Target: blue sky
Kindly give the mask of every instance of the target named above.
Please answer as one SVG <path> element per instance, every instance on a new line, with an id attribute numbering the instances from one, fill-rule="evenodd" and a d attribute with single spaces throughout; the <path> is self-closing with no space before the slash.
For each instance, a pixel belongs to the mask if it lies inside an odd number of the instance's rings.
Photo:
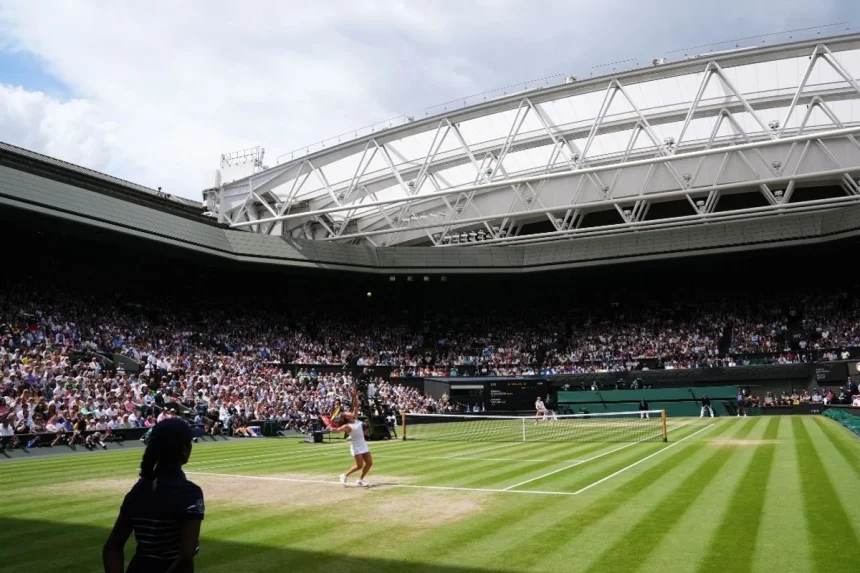
<path id="1" fill-rule="evenodd" d="M 66 100 L 72 96 L 68 87 L 49 72 L 46 63 L 26 51 L 16 50 L 2 50 L 0 54 L 0 77 L 3 83 L 16 86 L 20 86 L 30 91 L 40 91 L 57 98 Z"/>
<path id="2" fill-rule="evenodd" d="M 323 2 L 198 0 L 133 2 L 33 0 L 0 0 L 0 139 L 144 184 L 199 200 L 205 170 L 216 168 L 221 153 L 261 145 L 271 161 L 280 153 L 381 120 L 402 115 L 421 115 L 429 105 L 560 72 L 587 76 L 593 66 L 630 58 L 648 60 L 674 49 L 752 35 L 843 21 L 860 30 L 860 3 L 856 0 L 721 0 L 662 0 L 656 4 L 631 0 L 573 0 L 553 2 L 541 0 L 376 0 Z"/>

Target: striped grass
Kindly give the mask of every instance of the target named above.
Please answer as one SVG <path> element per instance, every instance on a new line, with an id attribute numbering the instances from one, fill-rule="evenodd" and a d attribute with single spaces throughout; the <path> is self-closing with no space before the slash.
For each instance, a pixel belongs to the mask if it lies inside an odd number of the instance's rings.
<path id="1" fill-rule="evenodd" d="M 312 445 L 290 440 L 235 440 L 196 446 L 188 470 L 190 478 L 203 484 L 208 500 L 197 570 L 205 572 L 272 571 L 413 571 L 435 573 L 519 572 L 554 570 L 581 572 L 738 572 L 753 573 L 834 572 L 854 570 L 860 531 L 860 441 L 829 419 L 813 417 L 684 420 L 670 432 L 670 443 L 647 442 L 622 448 L 623 443 L 386 442 L 372 444 L 375 474 L 385 482 L 407 484 L 410 488 L 383 486 L 366 490 L 330 484 L 278 481 L 281 476 L 333 481 L 349 464 L 348 447 L 344 441 Z M 0 461 L 0 573 L 100 571 L 99 551 L 115 518 L 126 487 L 134 482 L 141 449 L 116 450 Z M 232 497 L 219 494 L 229 484 Z M 235 477 L 210 478 L 205 472 Z M 432 489 L 441 485 L 466 491 Z"/>

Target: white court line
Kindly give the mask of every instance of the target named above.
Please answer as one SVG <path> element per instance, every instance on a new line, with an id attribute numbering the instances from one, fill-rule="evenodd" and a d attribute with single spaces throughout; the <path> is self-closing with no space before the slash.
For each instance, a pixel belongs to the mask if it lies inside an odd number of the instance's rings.
<path id="1" fill-rule="evenodd" d="M 570 492 L 524 490 L 513 490 L 499 489 L 440 486 L 398 484 L 381 484 L 374 487 L 391 488 L 399 488 L 456 491 L 462 491 L 492 493 L 571 496 L 576 494 Z M 189 471 L 185 474 L 234 479 L 244 479 L 296 483 L 308 483 L 344 487 L 339 481 L 287 478 L 233 474 L 228 474 Z"/>
<path id="2" fill-rule="evenodd" d="M 226 467 L 240 467 L 273 461 L 300 459 L 325 455 L 331 455 L 331 452 L 300 453 L 296 450 L 260 454 L 242 455 L 232 457 L 202 460 L 196 463 L 207 464 L 214 464 L 196 469 L 203 470 L 218 469 Z M 440 459 L 455 458 L 512 446 L 525 443 L 535 444 L 543 442 L 507 442 L 502 444 L 476 450 L 470 450 L 462 452 L 455 451 L 453 455 L 438 458 Z M 397 449 L 413 448 L 416 444 L 412 442 L 404 441 L 400 439 L 394 439 L 383 442 L 371 442 L 372 452 L 382 448 L 388 449 L 393 447 Z M 339 440 L 331 445 L 338 447 L 341 441 L 344 445 L 348 444 L 348 440 Z M 290 435 L 283 439 L 288 439 L 298 437 L 300 438 L 304 436 L 296 433 L 296 436 Z M 253 439 L 249 439 L 238 442 L 250 445 Z M 440 445 L 439 443 L 431 444 L 427 442 L 421 442 L 425 446 Z M 686 424 L 675 426 L 669 425 L 669 431 Z M 222 442 L 203 442 L 207 444 L 222 444 Z M 223 443 L 237 443 L 235 439 L 230 442 Z M 235 461 L 238 463 L 223 463 Z"/>
<path id="3" fill-rule="evenodd" d="M 547 459 L 528 459 L 506 458 L 483 458 L 461 457 L 455 457 L 452 461 L 482 461 L 505 462 L 546 463 L 565 463 L 572 462 L 580 460 Z M 384 453 L 374 457 L 377 460 L 395 459 L 414 460 L 435 460 L 441 461 L 453 459 L 449 456 L 410 456 Z M 332 456 L 341 454 L 330 453 Z"/>
<path id="4" fill-rule="evenodd" d="M 284 460 L 292 460 L 335 455 L 342 455 L 350 450 L 344 448 L 339 454 L 335 454 L 331 451 L 307 453 L 293 453 L 297 451 L 275 453 L 256 456 L 208 460 L 200 463 L 214 463 L 219 465 L 207 466 L 195 469 L 204 470 L 217 469 L 227 467 L 238 467 L 276 462 Z M 223 461 L 240 460 L 236 463 L 232 463 L 222 464 Z M 375 444 L 374 449 L 382 445 L 392 445 L 394 444 Z M 342 444 L 334 444 L 336 448 Z M 244 461 L 249 459 L 253 461 Z"/>
<path id="5" fill-rule="evenodd" d="M 575 492 L 574 495 L 578 495 L 636 466 L 676 446 L 713 426 L 715 424 L 711 424 L 675 442 L 670 445 L 655 452 L 619 470 L 614 473 L 599 480 Z"/>
<path id="6" fill-rule="evenodd" d="M 300 453 L 294 454 L 296 450 L 284 452 L 219 459 L 212 459 L 199 462 L 205 464 L 218 464 L 206 466 L 194 469 L 200 471 L 230 467 L 239 467 L 283 461 L 335 455 L 343 455 L 350 450 L 344 449 L 338 453 L 329 451 L 309 453 Z M 381 443 L 371 442 L 373 452 L 386 445 L 386 451 L 392 446 L 401 446 L 395 449 L 402 449 L 407 445 L 403 442 L 390 441 Z M 475 453 L 507 446 L 511 444 L 505 444 L 501 446 L 456 453 L 450 457 Z M 332 445 L 336 448 L 348 445 L 349 441 L 343 440 L 343 444 L 336 443 Z M 220 463 L 237 459 L 237 463 Z"/>
<path id="7" fill-rule="evenodd" d="M 561 468 L 541 475 L 508 487 L 503 489 L 507 491 L 547 477 L 567 470 L 577 466 L 600 458 L 622 450 L 636 444 L 642 443 L 641 441 L 639 442 L 632 442 L 620 447 L 597 455 L 587 459 L 576 462 Z M 688 424 L 683 424 L 672 429 L 676 429 L 684 426 Z M 661 433 L 656 435 L 662 435 L 662 431 Z"/>

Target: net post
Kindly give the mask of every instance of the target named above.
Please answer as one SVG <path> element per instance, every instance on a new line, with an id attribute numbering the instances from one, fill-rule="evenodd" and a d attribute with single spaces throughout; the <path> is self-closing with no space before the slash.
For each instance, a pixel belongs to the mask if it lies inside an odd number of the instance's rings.
<path id="1" fill-rule="evenodd" d="M 661 410 L 661 414 L 662 436 L 663 442 L 668 442 L 667 423 L 667 415 L 665 409 Z"/>
<path id="2" fill-rule="evenodd" d="M 406 439 L 407 426 L 406 423 L 406 413 L 402 411 L 401 415 L 402 427 L 402 441 L 405 441 Z"/>
<path id="3" fill-rule="evenodd" d="M 526 423 L 525 425 L 526 419 L 522 417 L 522 441 L 525 442 L 526 440 Z"/>

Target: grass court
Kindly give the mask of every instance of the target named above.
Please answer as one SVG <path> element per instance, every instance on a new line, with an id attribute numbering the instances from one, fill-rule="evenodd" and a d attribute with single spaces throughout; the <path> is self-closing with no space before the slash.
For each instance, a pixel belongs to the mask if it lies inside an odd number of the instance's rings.
<path id="1" fill-rule="evenodd" d="M 375 463 L 369 478 L 374 488 L 342 487 L 336 477 L 351 464 L 346 441 L 317 444 L 300 443 L 298 439 L 241 439 L 196 445 L 186 472 L 204 491 L 207 506 L 196 571 L 225 573 L 300 571 L 473 573 L 543 571 L 629 573 L 702 572 L 845 572 L 857 569 L 860 537 L 860 439 L 825 417 L 669 419 L 669 442 L 497 442 L 395 441 L 370 443 Z M 112 446 L 108 451 L 0 461 L 0 532 L 0 573 L 101 571 L 100 552 L 123 497 L 134 482 L 142 450 Z M 125 548 L 127 562 L 133 551 L 133 537 Z"/>

